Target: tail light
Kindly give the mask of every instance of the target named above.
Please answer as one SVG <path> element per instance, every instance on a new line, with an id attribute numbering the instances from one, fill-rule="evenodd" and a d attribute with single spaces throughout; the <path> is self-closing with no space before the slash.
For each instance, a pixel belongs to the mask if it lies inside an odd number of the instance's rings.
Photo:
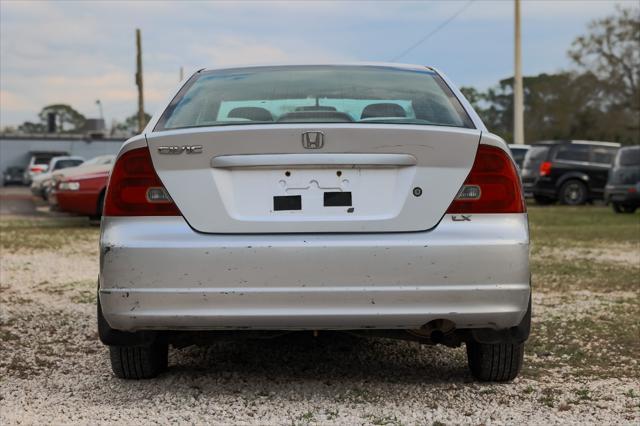
<path id="1" fill-rule="evenodd" d="M 502 149 L 488 145 L 480 145 L 477 152 L 473 167 L 462 188 L 446 213 L 522 213 L 526 210 L 519 177 L 516 169 L 510 158 Z"/>
<path id="2" fill-rule="evenodd" d="M 148 147 L 131 150 L 123 154 L 116 162 L 110 176 L 105 199 L 104 216 L 173 216 L 181 214 L 171 199 L 154 170 Z"/>
<path id="3" fill-rule="evenodd" d="M 549 176 L 551 172 L 552 167 L 552 163 L 547 161 L 540 163 L 539 174 L 541 176 Z"/>
<path id="4" fill-rule="evenodd" d="M 35 173 L 40 173 L 44 171 L 45 169 L 45 167 L 41 166 L 31 166 L 29 169 L 30 172 Z"/>

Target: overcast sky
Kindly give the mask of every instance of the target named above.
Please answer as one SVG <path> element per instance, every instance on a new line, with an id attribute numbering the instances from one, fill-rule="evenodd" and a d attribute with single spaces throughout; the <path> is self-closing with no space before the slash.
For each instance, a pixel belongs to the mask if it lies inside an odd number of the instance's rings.
<path id="1" fill-rule="evenodd" d="M 27 120 L 37 121 L 37 113 L 45 104 L 68 103 L 88 117 L 100 115 L 94 100 L 101 99 L 107 123 L 131 115 L 136 109 L 134 28 L 142 29 L 146 111 L 153 113 L 178 83 L 180 66 L 188 73 L 202 67 L 273 62 L 389 61 L 436 28 L 462 8 L 467 1 L 377 2 L 259 2 L 79 1 L 35 2 L 0 0 L 0 126 L 17 125 Z M 513 0 L 486 1 L 476 0 L 452 21 L 422 44 L 401 58 L 399 62 L 433 65 L 447 73 L 458 86 L 469 85 L 484 89 L 513 74 Z M 616 3 L 637 4 L 637 1 L 524 0 L 522 8 L 524 74 L 529 75 L 566 69 L 570 66 L 566 51 L 575 37 L 584 33 L 589 21 L 613 13 Z"/>

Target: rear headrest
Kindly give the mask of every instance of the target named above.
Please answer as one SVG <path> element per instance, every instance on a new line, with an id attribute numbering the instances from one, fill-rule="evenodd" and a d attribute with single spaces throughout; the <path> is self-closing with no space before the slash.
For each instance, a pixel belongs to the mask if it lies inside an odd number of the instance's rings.
<path id="1" fill-rule="evenodd" d="M 259 107 L 239 107 L 231 110 L 228 115 L 229 118 L 241 118 L 248 119 L 252 121 L 273 121 L 273 117 L 267 109 Z"/>
<path id="2" fill-rule="evenodd" d="M 377 103 L 368 105 L 364 108 L 361 115 L 361 119 L 381 117 L 406 117 L 406 113 L 404 109 L 399 105 L 394 103 Z"/>

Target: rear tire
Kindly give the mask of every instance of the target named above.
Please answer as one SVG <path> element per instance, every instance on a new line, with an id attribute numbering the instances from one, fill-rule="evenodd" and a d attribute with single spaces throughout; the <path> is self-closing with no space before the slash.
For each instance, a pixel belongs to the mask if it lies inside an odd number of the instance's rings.
<path id="1" fill-rule="evenodd" d="M 569 180 L 562 185 L 559 192 L 559 198 L 562 204 L 569 205 L 582 205 L 586 203 L 588 196 L 587 188 L 585 184 L 578 180 Z"/>
<path id="2" fill-rule="evenodd" d="M 168 345 L 161 343 L 153 343 L 152 345 L 144 346 L 109 346 L 111 365 L 114 374 L 119 378 L 136 380 L 153 378 L 166 369 L 168 365 Z"/>
<path id="3" fill-rule="evenodd" d="M 473 376 L 478 380 L 482 381 L 503 382 L 510 381 L 517 377 L 521 369 L 523 363 L 524 347 L 524 343 L 510 343 L 488 344 L 473 342 L 466 342 L 468 362 L 469 367 Z"/>
<path id="4" fill-rule="evenodd" d="M 534 195 L 533 197 L 537 205 L 550 205 L 554 203 L 555 201 L 553 198 L 540 195 Z"/>

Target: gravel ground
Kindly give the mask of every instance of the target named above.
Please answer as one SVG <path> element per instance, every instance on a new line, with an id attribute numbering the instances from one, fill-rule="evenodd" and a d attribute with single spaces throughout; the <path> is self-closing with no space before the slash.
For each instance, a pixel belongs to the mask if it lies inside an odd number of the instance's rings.
<path id="1" fill-rule="evenodd" d="M 594 334 L 593 349 L 611 355 L 611 369 L 594 373 L 589 364 L 572 363 L 570 354 L 545 348 L 559 337 L 546 333 L 546 318 L 562 318 L 572 322 L 593 314 L 606 315 L 612 306 L 635 310 L 636 290 L 623 289 L 609 292 L 579 291 L 571 292 L 537 291 L 534 300 L 534 337 L 527 352 L 525 372 L 511 384 L 481 384 L 473 382 L 467 370 L 464 348 L 452 349 L 384 339 L 366 339 L 338 333 L 321 333 L 316 339 L 309 333 L 264 341 L 225 342 L 206 348 L 171 350 L 169 371 L 153 381 L 132 382 L 115 379 L 110 370 L 106 349 L 97 341 L 94 306 L 95 280 L 98 272 L 97 229 L 89 227 L 58 232 L 32 223 L 18 235 L 30 235 L 28 243 L 15 244 L 12 227 L 2 228 L 3 250 L 0 265 L 1 300 L 0 321 L 0 424 L 78 423 L 83 424 L 109 423 L 128 424 L 168 423 L 267 424 L 516 424 L 520 423 L 543 424 L 640 424 L 640 385 L 637 356 Z M 621 257 L 608 252 L 611 261 L 618 265 Z M 8 225 L 12 219 L 2 218 L 0 224 Z M 547 255 L 543 250 L 536 255 L 541 260 Z M 638 245 L 630 247 L 639 256 Z"/>

